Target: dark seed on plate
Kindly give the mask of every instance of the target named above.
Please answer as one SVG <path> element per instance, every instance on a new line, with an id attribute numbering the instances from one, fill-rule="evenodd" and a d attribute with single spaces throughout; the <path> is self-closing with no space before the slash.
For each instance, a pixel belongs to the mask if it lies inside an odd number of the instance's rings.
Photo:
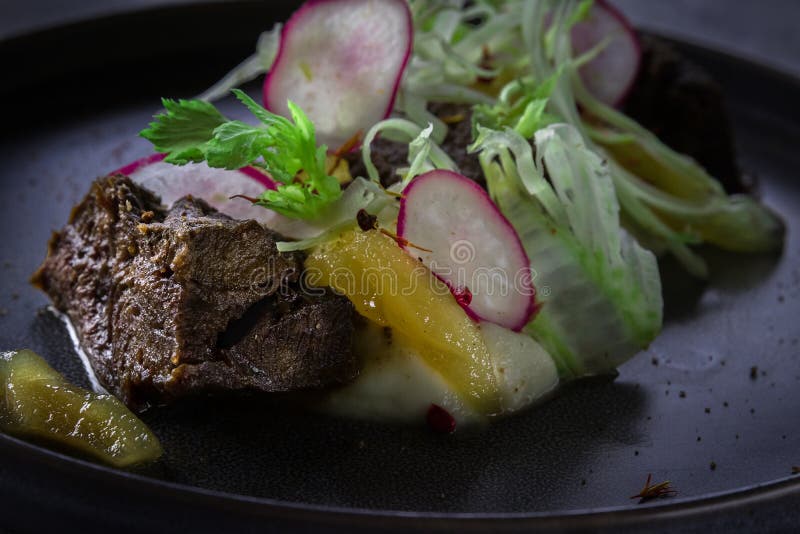
<path id="1" fill-rule="evenodd" d="M 712 471 L 716 469 L 717 465 L 716 462 L 712 461 L 711 461 L 709 466 Z"/>
<path id="2" fill-rule="evenodd" d="M 750 378 L 754 380 L 755 379 L 758 377 L 758 367 L 756 366 L 752 366 L 750 369 L 750 375 L 749 373 Z"/>

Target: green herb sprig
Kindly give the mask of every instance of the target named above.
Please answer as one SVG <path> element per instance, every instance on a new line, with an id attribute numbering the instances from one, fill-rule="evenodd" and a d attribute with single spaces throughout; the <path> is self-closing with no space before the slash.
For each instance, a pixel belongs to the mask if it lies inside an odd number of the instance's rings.
<path id="1" fill-rule="evenodd" d="M 178 165 L 203 161 L 214 168 L 237 169 L 250 165 L 262 168 L 279 184 L 276 190 L 265 190 L 254 203 L 293 218 L 308 219 L 316 217 L 329 205 L 341 197 L 342 192 L 338 180 L 326 172 L 326 145 L 317 146 L 313 124 L 302 110 L 292 102 L 288 102 L 291 120 L 266 110 L 242 91 L 234 88 L 233 93 L 262 124 L 252 125 L 236 120 L 229 120 L 210 103 L 198 100 L 181 100 L 161 99 L 166 113 L 159 114 L 140 135 L 154 144 L 155 151 L 168 154 L 164 161 Z"/>

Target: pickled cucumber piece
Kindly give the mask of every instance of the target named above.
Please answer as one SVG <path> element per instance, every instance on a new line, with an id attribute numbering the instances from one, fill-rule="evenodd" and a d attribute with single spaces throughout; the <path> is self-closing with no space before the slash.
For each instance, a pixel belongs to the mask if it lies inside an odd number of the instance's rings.
<path id="1" fill-rule="evenodd" d="M 0 352 L 0 430 L 16 436 L 43 439 L 89 455 L 117 467 L 124 467 L 157 459 L 162 453 L 161 445 L 149 428 L 113 396 L 93 393 L 69 383 L 39 356 L 30 350 Z"/>

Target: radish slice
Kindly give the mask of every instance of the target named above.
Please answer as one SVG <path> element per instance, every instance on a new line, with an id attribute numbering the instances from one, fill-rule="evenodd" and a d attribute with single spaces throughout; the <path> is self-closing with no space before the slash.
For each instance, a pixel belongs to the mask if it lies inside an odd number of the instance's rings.
<path id="1" fill-rule="evenodd" d="M 630 23 L 618 10 L 603 0 L 597 0 L 589 12 L 587 19 L 576 24 L 572 29 L 571 38 L 573 52 L 576 57 L 590 50 L 608 38 L 612 38 L 602 51 L 591 61 L 580 68 L 579 73 L 588 91 L 599 100 L 611 106 L 618 106 L 623 102 L 634 83 L 639 69 L 641 58 L 641 49 L 637 36 Z"/>
<path id="2" fill-rule="evenodd" d="M 451 171 L 435 170 L 416 177 L 404 191 L 398 218 L 398 235 L 409 242 L 405 249 L 413 256 L 417 257 L 450 287 L 457 300 L 473 318 L 486 320 L 517 331 L 529 322 L 536 310 L 535 291 L 530 263 L 519 238 L 513 227 L 494 204 L 483 189 L 470 179 Z"/>
<path id="3" fill-rule="evenodd" d="M 406 0 L 309 0 L 291 16 L 283 28 L 280 47 L 273 66 L 264 83 L 264 106 L 274 113 L 289 117 L 287 101 L 291 100 L 300 106 L 315 125 L 318 141 L 331 148 L 341 146 L 360 131 L 365 131 L 391 113 L 403 72 L 410 56 L 413 34 L 412 18 Z"/>
<path id="4" fill-rule="evenodd" d="M 135 161 L 118 169 L 114 172 L 127 175 L 137 183 L 160 196 L 163 203 L 168 206 L 183 196 L 190 195 L 206 200 L 210 205 L 233 218 L 242 219 L 253 219 L 268 225 L 273 224 L 278 216 L 275 212 L 253 204 L 243 199 L 229 199 L 233 195 L 259 196 L 265 189 L 276 189 L 276 183 L 267 175 L 255 167 L 246 167 L 239 170 L 228 170 L 209 167 L 206 163 L 191 163 L 179 166 L 164 162 L 165 154 L 154 154 Z"/>

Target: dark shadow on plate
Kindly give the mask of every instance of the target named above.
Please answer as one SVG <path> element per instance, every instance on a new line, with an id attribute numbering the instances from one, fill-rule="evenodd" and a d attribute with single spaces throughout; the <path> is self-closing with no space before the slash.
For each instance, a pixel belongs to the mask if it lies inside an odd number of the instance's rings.
<path id="1" fill-rule="evenodd" d="M 664 302 L 664 317 L 665 323 L 687 319 L 694 315 L 698 304 L 706 289 L 715 288 L 734 293 L 742 293 L 758 286 L 777 268 L 781 259 L 781 253 L 739 254 L 725 251 L 712 247 L 703 247 L 699 252 L 707 262 L 710 274 L 707 280 L 697 278 L 688 273 L 673 256 L 666 256 L 659 259 L 659 264 Z"/>
<path id="2" fill-rule="evenodd" d="M 662 292 L 664 303 L 664 322 L 677 321 L 692 316 L 703 293 L 708 285 L 708 281 L 697 278 L 688 273 L 673 256 L 665 256 L 659 259 L 659 268 L 661 276 Z"/>
<path id="3" fill-rule="evenodd" d="M 711 274 L 710 281 L 710 286 L 734 293 L 745 292 L 762 284 L 778 266 L 783 253 L 737 254 L 709 247 L 703 255 L 708 263 Z"/>
<path id="4" fill-rule="evenodd" d="M 421 418 L 419 425 L 394 425 L 336 418 L 303 410 L 287 401 L 263 396 L 199 398 L 151 410 L 142 416 L 162 440 L 166 454 L 160 462 L 136 471 L 167 480 L 232 493 L 312 503 L 413 511 L 510 511 L 524 509 L 547 509 L 565 501 L 565 484 L 552 484 L 553 491 L 543 495 L 517 491 L 521 487 L 543 487 L 550 478 L 575 479 L 575 488 L 587 474 L 586 464 L 607 443 L 639 443 L 645 438 L 635 429 L 645 410 L 645 396 L 637 387 L 596 378 L 571 385 L 558 397 L 522 415 L 495 422 L 490 428 L 459 429 L 454 435 L 437 435 L 425 427 Z"/>

